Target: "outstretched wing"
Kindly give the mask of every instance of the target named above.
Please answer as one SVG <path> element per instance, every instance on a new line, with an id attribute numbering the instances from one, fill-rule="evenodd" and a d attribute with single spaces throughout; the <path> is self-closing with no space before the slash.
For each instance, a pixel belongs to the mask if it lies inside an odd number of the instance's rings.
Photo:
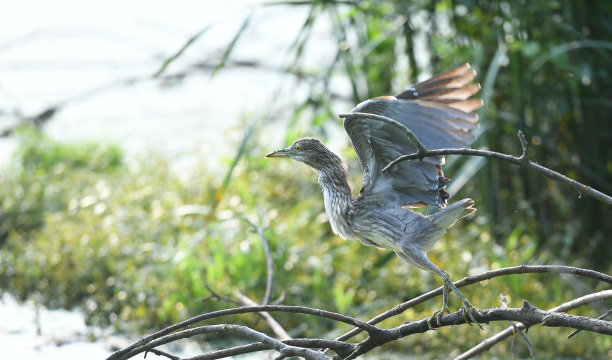
<path id="1" fill-rule="evenodd" d="M 466 64 L 453 70 L 441 74 L 418 84 L 394 97 L 390 96 L 372 99 L 361 103 L 351 111 L 381 115 L 396 120 L 395 124 L 370 118 L 346 118 L 344 125 L 360 161 L 363 172 L 363 183 L 362 196 L 367 197 L 383 206 L 412 206 L 433 205 L 444 207 L 449 196 L 444 189 L 449 179 L 444 177 L 442 169 L 445 157 L 441 156 L 401 162 L 385 172 L 381 171 L 388 163 L 402 155 L 415 153 L 417 149 L 401 127 L 406 127 L 416 136 L 427 149 L 452 148 L 468 148 L 476 138 L 469 132 L 478 127 L 478 116 L 472 112 L 482 106 L 482 100 L 469 98 L 480 90 L 479 83 L 467 84 L 477 74 Z"/>

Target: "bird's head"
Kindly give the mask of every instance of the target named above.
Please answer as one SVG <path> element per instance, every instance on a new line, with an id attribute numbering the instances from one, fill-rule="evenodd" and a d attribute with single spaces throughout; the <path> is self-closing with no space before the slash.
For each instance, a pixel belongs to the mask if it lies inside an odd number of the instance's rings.
<path id="1" fill-rule="evenodd" d="M 336 163 L 341 160 L 317 139 L 311 138 L 304 138 L 296 141 L 289 147 L 272 152 L 266 155 L 266 157 L 275 158 L 290 158 L 308 165 L 316 171 L 318 172 L 325 169 L 331 165 Z"/>

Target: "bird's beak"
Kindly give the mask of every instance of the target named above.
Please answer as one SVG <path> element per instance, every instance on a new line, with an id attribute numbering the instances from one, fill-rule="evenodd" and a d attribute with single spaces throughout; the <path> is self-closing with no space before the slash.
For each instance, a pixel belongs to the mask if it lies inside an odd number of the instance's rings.
<path id="1" fill-rule="evenodd" d="M 283 158 L 290 157 L 290 149 L 288 148 L 284 148 L 270 153 L 265 156 L 266 157 L 270 158 L 271 157 L 278 157 Z"/>

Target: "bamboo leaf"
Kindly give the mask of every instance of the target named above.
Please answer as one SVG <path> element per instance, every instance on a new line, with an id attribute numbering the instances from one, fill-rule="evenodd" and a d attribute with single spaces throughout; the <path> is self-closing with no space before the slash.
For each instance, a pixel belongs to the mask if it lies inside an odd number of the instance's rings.
<path id="1" fill-rule="evenodd" d="M 199 31 L 188 39 L 186 43 L 173 55 L 164 61 L 162 65 L 158 70 L 152 77 L 157 78 L 166 70 L 168 66 L 183 54 L 197 39 L 212 27 L 209 25 Z"/>
<path id="2" fill-rule="evenodd" d="M 248 26 L 251 20 L 252 16 L 253 15 L 249 15 L 243 22 L 240 28 L 227 47 L 224 52 L 219 63 L 216 66 L 211 75 L 213 77 L 224 67 L 228 59 L 235 47 L 235 46 Z"/>

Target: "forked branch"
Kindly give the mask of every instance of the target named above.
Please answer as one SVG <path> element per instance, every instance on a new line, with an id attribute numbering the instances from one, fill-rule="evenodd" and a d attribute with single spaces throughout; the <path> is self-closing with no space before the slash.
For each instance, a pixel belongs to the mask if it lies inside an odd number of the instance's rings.
<path id="1" fill-rule="evenodd" d="M 511 326 L 493 336 L 488 338 L 457 357 L 456 360 L 463 360 L 471 358 L 489 349 L 506 338 L 514 334 L 515 329 Z M 596 293 L 583 296 L 550 309 L 547 311 L 555 313 L 565 312 L 583 305 L 612 298 L 612 290 L 607 290 Z M 519 331 L 526 329 L 525 323 L 521 323 L 517 325 Z M 601 321 L 601 316 L 594 320 Z M 608 324 L 612 324 L 611 322 L 603 322 Z M 582 329 L 577 329 L 577 331 L 584 330 Z"/>
<path id="2" fill-rule="evenodd" d="M 128 359 L 140 353 L 153 350 L 158 346 L 181 339 L 207 333 L 234 334 L 253 339 L 255 343 L 233 347 L 197 356 L 191 360 L 219 359 L 231 356 L 271 349 L 275 349 L 281 353 L 280 359 L 286 356 L 300 356 L 308 359 L 327 360 L 331 359 L 328 355 L 311 349 L 326 348 L 331 349 L 343 359 L 354 359 L 379 346 L 409 335 L 430 331 L 426 319 L 407 323 L 391 329 L 385 329 L 374 326 L 373 324 L 400 313 L 417 304 L 442 293 L 441 288 L 399 305 L 366 323 L 352 317 L 323 310 L 297 306 L 270 305 L 241 307 L 217 311 L 197 316 L 152 334 L 111 355 L 108 360 Z M 291 312 L 327 318 L 358 327 L 358 331 L 352 331 L 334 340 L 324 339 L 302 339 L 278 340 L 248 327 L 229 324 L 192 326 L 203 321 L 232 315 L 261 312 Z M 565 327 L 612 335 L 612 322 L 580 316 L 570 315 L 563 312 L 586 304 L 612 298 L 612 290 L 606 290 L 573 300 L 549 310 L 541 310 L 524 301 L 522 308 L 510 308 L 506 307 L 482 309 L 475 316 L 479 322 L 484 323 L 495 321 L 513 321 L 520 322 L 517 327 L 538 325 L 553 327 Z M 455 283 L 459 287 L 500 276 L 512 274 L 549 272 L 573 274 L 578 276 L 587 277 L 612 284 L 612 276 L 591 270 L 557 265 L 549 266 L 521 266 L 494 270 L 465 278 Z M 440 317 L 441 326 L 465 324 L 465 319 L 460 311 Z M 369 333 L 366 339 L 358 343 L 351 343 L 344 341 L 361 331 Z M 479 347 L 483 351 L 502 339 L 500 338 L 487 347 Z M 465 359 L 472 354 L 463 354 Z M 171 354 L 162 354 L 170 358 Z"/>
<path id="3" fill-rule="evenodd" d="M 594 279 L 605 282 L 612 285 L 612 276 L 599 272 L 593 270 L 561 265 L 519 265 L 521 266 L 510 267 L 488 271 L 475 275 L 469 276 L 453 283 L 458 288 L 494 278 L 500 276 L 515 274 L 538 273 L 557 273 L 570 274 Z M 369 324 L 376 324 L 382 321 L 402 313 L 408 309 L 435 297 L 442 295 L 442 286 L 422 295 L 400 304 L 389 310 L 384 312 L 368 321 Z M 335 339 L 338 340 L 346 340 L 356 335 L 363 330 L 356 328 Z"/>

